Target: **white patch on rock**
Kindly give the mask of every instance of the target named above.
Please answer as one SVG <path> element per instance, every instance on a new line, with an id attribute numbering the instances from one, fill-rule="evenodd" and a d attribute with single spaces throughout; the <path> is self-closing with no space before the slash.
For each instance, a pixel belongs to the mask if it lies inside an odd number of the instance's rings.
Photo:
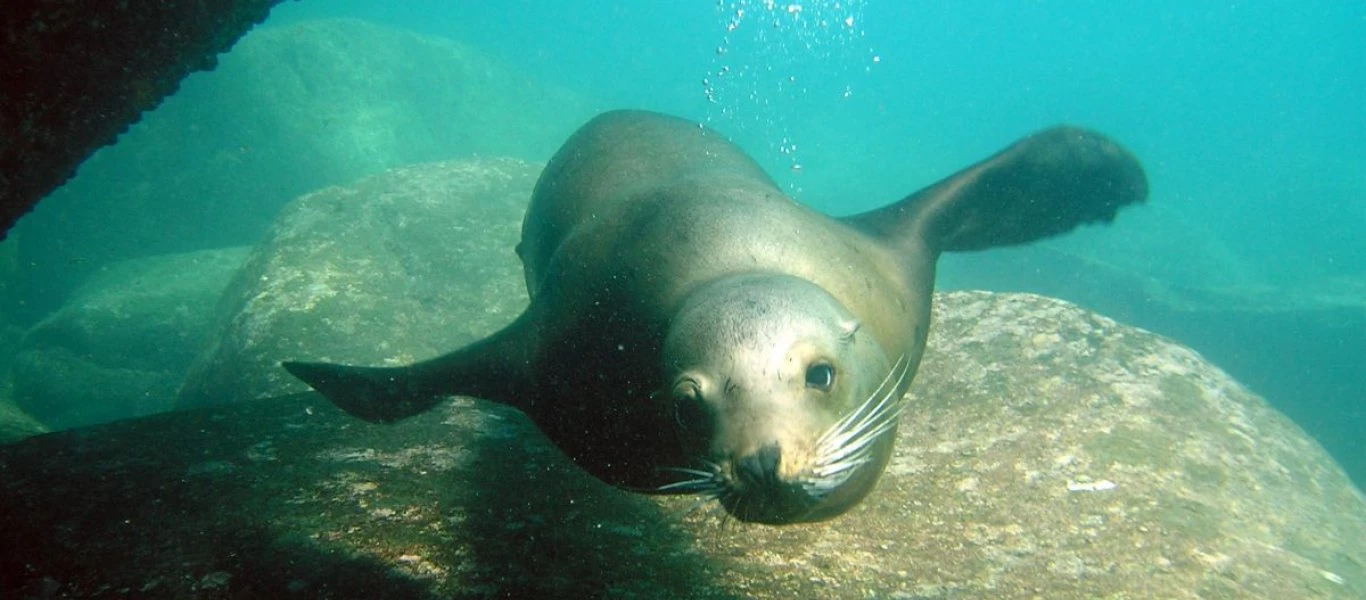
<path id="1" fill-rule="evenodd" d="M 1068 481 L 1067 489 L 1071 492 L 1096 492 L 1113 490 L 1117 488 L 1117 484 L 1108 480 L 1099 480 L 1101 481 L 1087 482 Z"/>

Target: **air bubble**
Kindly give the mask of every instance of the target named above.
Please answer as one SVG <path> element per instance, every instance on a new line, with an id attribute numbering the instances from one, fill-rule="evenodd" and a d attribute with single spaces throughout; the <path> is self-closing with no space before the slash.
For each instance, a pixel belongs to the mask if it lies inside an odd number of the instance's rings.
<path id="1" fill-rule="evenodd" d="M 771 140 L 767 145 L 767 152 L 778 155 L 796 174 L 803 171 L 796 144 L 792 141 L 787 108 L 794 103 L 815 101 L 829 103 L 851 98 L 853 79 L 880 62 L 880 57 L 865 43 L 864 0 L 719 0 L 716 5 L 716 25 L 720 39 L 713 45 L 714 57 L 709 69 L 703 73 L 709 123 L 729 130 L 735 135 Z M 767 28 L 762 18 L 742 28 L 744 20 L 767 16 Z M 799 188 L 794 182 L 785 186 L 796 192 Z"/>

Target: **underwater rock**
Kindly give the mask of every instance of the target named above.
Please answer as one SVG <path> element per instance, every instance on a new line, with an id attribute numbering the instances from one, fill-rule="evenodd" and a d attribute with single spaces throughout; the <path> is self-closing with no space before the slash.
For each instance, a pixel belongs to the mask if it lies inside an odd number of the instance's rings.
<path id="1" fill-rule="evenodd" d="M 858 508 L 830 522 L 777 527 L 726 522 L 713 504 L 691 512 L 695 499 L 651 497 L 615 490 L 575 467 L 516 411 L 490 403 L 460 398 L 397 425 L 372 425 L 347 416 L 313 393 L 170 414 L 34 438 L 0 449 L 0 546 L 0 590 L 83 598 L 123 590 L 144 597 L 278 597 L 1003 598 L 1358 598 L 1366 596 L 1366 501 L 1322 449 L 1287 419 L 1185 347 L 1063 302 L 1036 296 L 958 292 L 939 294 L 929 347 L 900 428 L 896 454 L 878 487 Z"/>
<path id="2" fill-rule="evenodd" d="M 989 253 L 946 255 L 940 281 L 948 288 L 974 288 L 1016 292 L 1023 291 L 1068 299 L 1121 321 L 1182 341 L 1263 397 L 1305 429 L 1335 457 L 1359 486 L 1366 486 L 1366 411 L 1366 302 L 1366 277 L 1328 279 L 1292 287 L 1255 286 L 1244 283 L 1208 283 L 1200 287 L 1175 285 L 1117 266 L 1041 245 Z"/>
<path id="3" fill-rule="evenodd" d="M 15 403 L 50 428 L 63 429 L 170 410 L 174 393 L 203 342 L 216 300 L 248 254 L 247 248 L 230 248 L 134 259 L 113 264 L 83 285 L 66 305 L 30 329 L 20 341 L 13 365 Z"/>
<path id="4" fill-rule="evenodd" d="M 17 328 L 7 326 L 0 322 L 0 444 L 6 444 L 49 431 L 46 427 L 16 405 L 13 399 L 13 384 L 11 378 L 12 349 L 18 346 L 22 332 Z"/>
<path id="5" fill-rule="evenodd" d="M 119 138 L 119 143 L 94 154 L 68 184 L 55 191 L 15 229 L 24 234 L 22 286 L 32 307 L 57 304 L 82 278 L 108 260 L 255 243 L 281 207 L 299 195 L 403 165 L 478 155 L 544 160 L 593 110 L 569 91 L 535 81 L 458 42 L 354 20 L 338 19 L 259 27 L 242 38 L 213 71 L 186 78 L 178 92 Z"/>
<path id="6" fill-rule="evenodd" d="M 17 243 L 17 238 L 10 238 L 0 242 L 0 444 L 8 443 L 47 431 L 42 425 L 14 404 L 11 366 L 22 336 L 23 330 L 9 321 L 9 307 L 7 286 L 12 279 L 14 256 L 14 248 Z"/>
<path id="7" fill-rule="evenodd" d="M 12 392 L 9 382 L 0 382 L 0 445 L 11 443 L 49 431 L 48 429 L 13 403 L 11 396 Z"/>
<path id="8" fill-rule="evenodd" d="M 376 175 L 349 186 L 328 188 L 303 196 L 287 206 L 226 291 L 219 306 L 209 348 L 198 357 L 175 402 L 181 408 L 307 391 L 307 386 L 280 368 L 280 361 L 305 356 L 322 360 L 374 365 L 409 363 L 482 338 L 512 321 L 528 303 L 519 260 L 513 250 L 520 236 L 521 220 L 541 166 L 511 159 L 473 159 L 404 167 Z"/>

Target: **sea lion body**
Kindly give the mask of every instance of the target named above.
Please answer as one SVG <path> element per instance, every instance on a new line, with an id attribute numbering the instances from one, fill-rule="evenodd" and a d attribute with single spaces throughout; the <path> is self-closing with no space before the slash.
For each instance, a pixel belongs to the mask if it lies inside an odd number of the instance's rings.
<path id="1" fill-rule="evenodd" d="M 443 395 L 462 394 L 504 402 L 522 409 L 572 459 L 602 480 L 632 490 L 710 494 L 742 520 L 785 523 L 825 519 L 849 509 L 871 490 L 890 455 L 902 399 L 926 346 L 935 264 L 940 251 L 1019 243 L 1065 231 L 1082 222 L 1111 220 L 1120 206 L 1143 200 L 1147 184 L 1133 156 L 1095 134 L 1067 127 L 1043 132 L 894 205 L 843 220 L 828 217 L 788 199 L 751 159 L 719 134 L 683 120 L 647 112 L 619 111 L 601 115 L 576 132 L 548 164 L 532 196 L 518 249 L 532 302 L 516 322 L 489 338 L 433 360 L 398 368 L 347 367 L 313 363 L 286 363 L 285 367 L 354 415 L 389 422 L 428 409 Z"/>

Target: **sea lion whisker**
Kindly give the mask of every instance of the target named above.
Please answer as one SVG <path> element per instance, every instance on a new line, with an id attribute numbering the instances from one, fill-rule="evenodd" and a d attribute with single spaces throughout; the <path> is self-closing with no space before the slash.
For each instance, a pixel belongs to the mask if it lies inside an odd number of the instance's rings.
<path id="1" fill-rule="evenodd" d="M 822 452 L 818 456 L 813 472 L 817 479 L 817 485 L 813 488 L 819 493 L 824 493 L 842 484 L 852 476 L 852 470 L 873 460 L 870 455 L 875 441 L 882 435 L 894 427 L 900 411 L 888 412 L 887 417 L 861 432 L 844 445 Z M 812 490 L 813 486 L 806 486 L 807 490 Z"/>
<path id="2" fill-rule="evenodd" d="M 889 422 L 895 422 L 904 408 L 905 403 L 899 399 L 893 400 L 897 386 L 890 391 L 877 401 L 877 406 L 855 424 L 844 426 L 837 430 L 833 428 L 820 438 L 817 443 L 818 455 L 828 455 L 837 453 L 852 446 L 861 445 L 861 441 L 870 437 L 869 431 L 878 430 L 874 437 L 882 432 L 882 426 Z"/>
<path id="3" fill-rule="evenodd" d="M 828 446 L 834 448 L 844 447 L 860 437 L 868 430 L 875 427 L 889 419 L 899 415 L 898 403 L 888 402 L 889 398 L 885 397 L 879 403 L 877 409 L 859 422 L 828 441 Z"/>
<path id="4" fill-rule="evenodd" d="M 681 492 L 690 494 L 701 493 L 706 493 L 716 488 L 717 482 L 711 478 L 704 479 L 695 479 L 666 484 L 654 488 L 654 492 Z"/>
<path id="5" fill-rule="evenodd" d="M 866 452 L 880 436 L 895 427 L 895 421 L 888 422 L 868 431 L 854 442 L 827 457 L 822 457 L 822 465 L 840 461 Z"/>
<path id="6" fill-rule="evenodd" d="M 895 426 L 906 405 L 902 398 L 893 398 L 910 371 L 900 358 L 883 381 L 897 381 L 880 398 L 870 397 L 864 404 L 876 404 L 873 408 L 865 412 L 861 406 L 855 413 L 863 413 L 855 423 L 839 423 L 818 440 L 815 474 L 822 478 L 836 478 L 841 483 L 852 475 L 851 470 L 869 461 L 868 454 L 874 442 Z M 879 385 L 879 392 L 888 386 Z"/>
<path id="7" fill-rule="evenodd" d="M 810 494 L 817 496 L 822 496 L 844 484 L 852 476 L 855 469 L 867 463 L 872 461 L 870 447 L 865 447 L 855 454 L 837 461 L 824 462 L 811 470 L 815 478 L 803 482 L 802 487 Z"/>
<path id="8" fill-rule="evenodd" d="M 854 423 L 864 418 L 866 413 L 872 412 L 875 409 L 873 400 L 881 395 L 886 383 L 893 373 L 889 372 L 887 377 L 883 381 L 864 402 L 863 402 L 854 410 L 840 419 L 823 434 L 821 438 L 823 440 L 829 436 L 833 435 L 846 430 L 852 427 Z"/>
<path id="9" fill-rule="evenodd" d="M 842 436 L 846 445 L 867 436 L 869 431 L 880 428 L 890 423 L 895 423 L 905 407 L 905 402 L 898 401 L 884 404 L 874 416 L 862 422 L 859 427 Z"/>
<path id="10" fill-rule="evenodd" d="M 906 354 L 903 353 L 889 370 L 887 374 L 871 395 L 877 395 L 892 381 L 894 373 L 905 365 L 909 364 L 906 358 Z"/>
<path id="11" fill-rule="evenodd" d="M 863 403 L 857 408 L 839 420 L 823 435 L 822 439 L 831 434 L 846 429 L 851 423 L 861 419 L 865 411 L 870 409 L 874 398 L 888 396 L 883 391 L 893 379 L 896 372 L 905 365 L 910 365 L 903 353 L 880 383 Z M 891 391 L 897 389 L 901 383 L 900 379 L 905 376 L 903 370 L 903 375 L 897 378 L 897 383 L 891 387 Z"/>
<path id="12" fill-rule="evenodd" d="M 835 432 L 852 432 L 861 430 L 871 422 L 879 419 L 882 412 L 886 410 L 889 404 L 895 404 L 894 397 L 909 372 L 910 361 L 906 360 L 904 353 L 896 362 L 885 377 L 882 382 L 866 400 L 854 411 L 837 422 L 825 435 Z M 886 385 L 894 381 L 893 385 Z"/>
<path id="13" fill-rule="evenodd" d="M 691 494 L 704 494 L 717 495 L 725 489 L 725 483 L 721 473 L 721 468 L 718 463 L 705 459 L 698 459 L 707 469 L 701 469 L 686 467 L 660 467 L 659 470 L 695 476 L 688 479 L 658 486 L 652 490 L 656 492 L 673 492 Z"/>
<path id="14" fill-rule="evenodd" d="M 727 493 L 721 499 L 722 503 L 730 503 L 733 499 L 733 505 L 731 509 L 723 512 L 721 517 L 721 521 L 718 527 L 719 531 L 726 531 L 730 525 L 733 515 L 737 520 L 746 518 L 742 512 L 742 508 L 745 498 L 743 495 L 738 495 L 731 493 Z"/>
<path id="15" fill-rule="evenodd" d="M 867 432 L 875 426 L 871 425 L 856 431 L 850 431 L 841 436 L 830 443 L 818 448 L 817 454 L 824 460 L 836 460 L 867 444 L 868 437 Z"/>
<path id="16" fill-rule="evenodd" d="M 826 431 L 817 441 L 816 446 L 830 451 L 844 446 L 871 422 L 876 421 L 883 410 L 887 397 L 885 396 L 876 402 L 876 406 L 869 410 L 866 415 L 862 415 L 857 421 L 840 421 Z M 864 407 L 873 403 L 874 398 L 870 397 L 854 414 L 858 415 L 864 411 Z"/>
<path id="17" fill-rule="evenodd" d="M 719 467 L 713 468 L 708 470 L 704 470 L 682 467 L 662 467 L 661 470 L 674 472 L 691 475 L 695 475 L 703 477 L 715 477 L 719 472 Z"/>
<path id="18" fill-rule="evenodd" d="M 852 432 L 843 444 L 820 454 L 822 462 L 839 460 L 869 446 L 880 436 L 895 426 L 902 411 L 900 407 L 905 406 L 904 403 L 897 405 L 897 409 L 885 411 L 878 420 L 869 422 L 867 426 L 856 432 Z"/>
<path id="19" fill-rule="evenodd" d="M 872 460 L 865 451 L 861 456 L 843 461 L 834 465 L 819 467 L 814 470 L 815 478 L 803 481 L 801 485 L 808 494 L 817 497 L 826 495 L 839 487 L 849 480 L 856 468 Z"/>
<path id="20" fill-rule="evenodd" d="M 835 462 L 819 466 L 815 470 L 817 476 L 823 478 L 830 477 L 857 467 L 869 461 L 871 457 L 861 456 L 856 458 Z"/>
<path id="21" fill-rule="evenodd" d="M 893 411 L 899 414 L 904 405 L 903 398 L 898 392 L 911 375 L 910 361 L 898 360 L 897 365 L 893 367 L 893 372 L 888 375 L 889 379 L 899 368 L 900 374 L 895 377 L 895 384 L 887 388 L 886 392 L 878 402 L 874 412 L 866 421 L 881 419 L 889 411 Z"/>
<path id="22" fill-rule="evenodd" d="M 864 451 L 871 446 L 876 437 L 874 436 L 861 436 L 856 443 L 851 443 L 841 447 L 830 453 L 821 455 L 818 461 L 818 466 L 823 466 L 841 461 L 856 455 Z"/>

